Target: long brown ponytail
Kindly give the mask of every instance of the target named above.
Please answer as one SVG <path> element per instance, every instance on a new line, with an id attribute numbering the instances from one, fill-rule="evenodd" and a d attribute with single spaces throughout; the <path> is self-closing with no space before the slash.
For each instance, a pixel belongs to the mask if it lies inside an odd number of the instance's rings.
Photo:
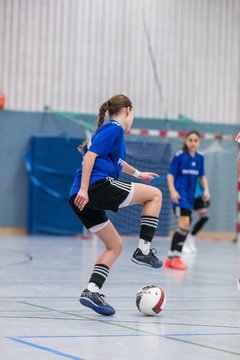
<path id="1" fill-rule="evenodd" d="M 112 97 L 101 105 L 99 109 L 99 113 L 98 117 L 97 128 L 96 130 L 103 125 L 105 117 L 106 112 L 108 111 L 109 117 L 112 117 L 114 115 L 118 114 L 121 110 L 121 109 L 125 107 L 129 107 L 132 108 L 132 103 L 128 97 L 124 95 L 120 94 Z M 84 151 L 88 144 L 89 140 L 85 140 L 80 146 L 79 144 L 78 150 L 82 153 L 84 153 Z"/>

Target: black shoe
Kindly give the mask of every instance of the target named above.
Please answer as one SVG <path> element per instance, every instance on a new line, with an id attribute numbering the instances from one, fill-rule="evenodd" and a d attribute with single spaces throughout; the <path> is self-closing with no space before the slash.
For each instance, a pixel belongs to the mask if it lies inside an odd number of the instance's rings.
<path id="1" fill-rule="evenodd" d="M 106 316 L 115 314 L 115 309 L 104 300 L 104 295 L 97 292 L 91 292 L 87 289 L 85 289 L 81 295 L 80 299 L 79 300 L 81 304 L 88 307 L 92 309 L 96 312 L 103 315 L 107 315 Z"/>
<path id="2" fill-rule="evenodd" d="M 148 255 L 144 255 L 140 249 L 138 248 L 137 248 L 132 257 L 131 260 L 136 263 L 140 265 L 144 265 L 155 268 L 159 268 L 163 265 L 162 261 L 158 259 L 155 255 L 157 253 L 156 249 L 150 249 L 150 251 Z"/>

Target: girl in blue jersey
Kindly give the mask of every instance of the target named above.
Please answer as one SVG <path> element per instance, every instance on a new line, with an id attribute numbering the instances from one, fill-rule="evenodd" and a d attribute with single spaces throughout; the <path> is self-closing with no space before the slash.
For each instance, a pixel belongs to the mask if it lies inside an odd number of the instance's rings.
<path id="1" fill-rule="evenodd" d="M 195 224 L 191 226 L 191 229 L 188 234 L 183 246 L 182 251 L 183 253 L 188 254 L 196 253 L 197 252 L 196 243 L 196 236 L 206 223 L 209 219 L 208 214 L 208 210 L 210 203 L 210 201 L 204 201 L 203 198 L 203 194 L 204 190 L 202 186 L 201 185 L 199 178 L 198 178 L 196 186 L 195 194 L 194 199 L 194 205 L 193 209 L 199 216 L 199 218 Z"/>
<path id="2" fill-rule="evenodd" d="M 124 133 L 128 133 L 133 121 L 133 110 L 131 101 L 125 96 L 120 94 L 112 97 L 100 106 L 97 128 L 90 141 L 85 141 L 79 148 L 84 155 L 83 164 L 77 171 L 70 193 L 70 204 L 73 210 L 80 219 L 86 228 L 97 235 L 105 245 L 106 249 L 99 257 L 96 262 L 87 287 L 80 296 L 80 303 L 103 315 L 112 315 L 116 312 L 113 307 L 106 302 L 100 291 L 109 273 L 110 268 L 120 254 L 122 247 L 122 240 L 115 228 L 107 216 L 105 210 L 112 210 L 117 212 L 119 208 L 137 204 L 143 204 L 138 248 L 137 248 L 132 257 L 132 262 L 156 268 L 162 267 L 162 263 L 155 255 L 154 249 L 150 249 L 151 242 L 158 224 L 158 219 L 161 207 L 162 197 L 161 192 L 156 188 L 145 184 L 129 182 L 123 182 L 118 180 L 121 171 L 148 182 L 158 175 L 150 172 L 140 172 L 125 161 L 125 151 Z M 104 124 L 104 118 L 107 111 L 110 119 Z"/>
<path id="3" fill-rule="evenodd" d="M 197 180 L 199 177 L 203 190 L 203 195 L 202 197 L 204 201 L 208 201 L 210 197 L 207 181 L 204 170 L 204 160 L 203 155 L 197 152 L 200 144 L 200 137 L 199 133 L 195 131 L 187 133 L 182 150 L 176 153 L 172 161 L 167 175 L 170 194 L 175 215 L 178 217 L 178 228 L 173 236 L 169 253 L 168 258 L 165 262 L 166 267 L 178 270 L 184 270 L 188 269 L 181 259 L 182 248 L 188 233 L 190 224 L 191 213 L 194 206 L 195 194 Z"/>

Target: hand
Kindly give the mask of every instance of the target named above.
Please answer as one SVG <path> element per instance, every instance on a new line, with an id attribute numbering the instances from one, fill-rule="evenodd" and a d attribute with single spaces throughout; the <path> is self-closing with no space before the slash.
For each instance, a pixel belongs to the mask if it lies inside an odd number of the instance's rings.
<path id="1" fill-rule="evenodd" d="M 208 201 L 210 198 L 210 194 L 208 190 L 205 190 L 203 193 L 202 199 L 205 201 Z"/>
<path id="2" fill-rule="evenodd" d="M 88 193 L 86 190 L 82 189 L 80 189 L 76 197 L 74 202 L 76 206 L 81 210 L 79 211 L 82 211 L 87 203 L 88 203 L 89 200 Z"/>
<path id="3" fill-rule="evenodd" d="M 175 190 L 174 190 L 170 192 L 170 196 L 172 201 L 173 202 L 178 204 L 180 199 L 181 199 L 181 197 L 177 191 Z"/>
<path id="4" fill-rule="evenodd" d="M 159 175 L 155 173 L 149 172 L 141 172 L 138 178 L 144 180 L 144 183 L 147 184 L 156 177 L 159 177 Z"/>

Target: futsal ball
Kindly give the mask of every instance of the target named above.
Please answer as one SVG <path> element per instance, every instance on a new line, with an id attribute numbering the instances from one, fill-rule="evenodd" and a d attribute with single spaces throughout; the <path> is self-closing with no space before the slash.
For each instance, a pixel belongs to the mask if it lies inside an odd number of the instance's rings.
<path id="1" fill-rule="evenodd" d="M 138 309 L 142 314 L 150 316 L 159 314 L 163 309 L 165 305 L 166 299 L 165 295 L 163 291 L 159 286 L 153 285 L 145 285 L 138 290 L 136 297 L 136 305 Z"/>

